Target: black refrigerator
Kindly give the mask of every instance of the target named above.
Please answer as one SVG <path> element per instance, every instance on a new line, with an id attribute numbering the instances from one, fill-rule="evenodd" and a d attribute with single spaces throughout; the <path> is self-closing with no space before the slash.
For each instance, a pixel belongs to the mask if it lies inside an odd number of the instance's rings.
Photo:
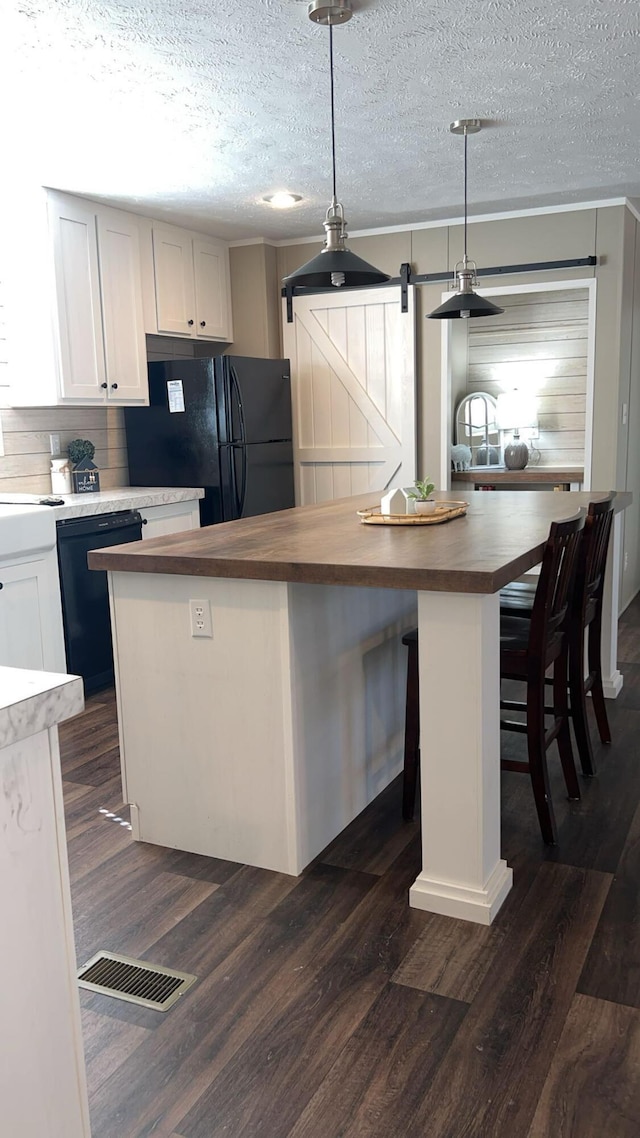
<path id="1" fill-rule="evenodd" d="M 165 361 L 148 364 L 150 407 L 124 409 L 130 485 L 147 486 L 203 487 L 206 495 L 200 503 L 201 525 L 205 525 L 294 507 L 291 398 L 289 361 L 225 355 L 213 358 Z"/>

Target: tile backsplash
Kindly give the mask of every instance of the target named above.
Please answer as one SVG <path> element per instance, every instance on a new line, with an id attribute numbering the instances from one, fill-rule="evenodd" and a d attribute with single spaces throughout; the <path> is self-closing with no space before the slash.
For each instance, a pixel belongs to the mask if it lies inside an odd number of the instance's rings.
<path id="1" fill-rule="evenodd" d="M 4 440 L 4 455 L 0 452 L 0 492 L 46 494 L 51 493 L 49 433 L 60 434 L 61 452 L 66 453 L 68 442 L 77 437 L 90 439 L 96 447 L 94 461 L 99 468 L 101 489 L 110 489 L 129 485 L 129 480 L 123 410 L 119 408 L 91 407 L 56 407 L 48 408 L 0 409 L 1 428 Z M 147 336 L 147 357 L 149 361 L 221 355 L 227 345 L 202 342 L 198 343 L 167 337 Z"/>

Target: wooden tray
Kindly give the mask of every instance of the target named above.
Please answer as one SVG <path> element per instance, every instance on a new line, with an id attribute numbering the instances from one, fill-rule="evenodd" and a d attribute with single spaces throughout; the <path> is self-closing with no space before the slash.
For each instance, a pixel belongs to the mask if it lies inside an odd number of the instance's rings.
<path id="1" fill-rule="evenodd" d="M 362 523 L 366 524 L 399 525 L 431 525 L 442 524 L 467 513 L 468 503 L 461 501 L 443 501 L 439 501 L 434 512 L 429 514 L 383 514 L 379 507 L 356 511 Z"/>

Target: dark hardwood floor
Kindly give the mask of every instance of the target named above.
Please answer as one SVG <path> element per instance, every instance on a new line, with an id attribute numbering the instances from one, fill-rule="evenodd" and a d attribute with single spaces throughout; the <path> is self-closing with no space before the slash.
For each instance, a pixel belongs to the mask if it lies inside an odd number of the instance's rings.
<path id="1" fill-rule="evenodd" d="M 300 879 L 132 842 L 121 797 L 114 693 L 92 696 L 83 714 L 60 728 L 78 963 L 104 948 L 197 974 L 198 982 L 166 1015 L 81 991 L 93 1138 L 550 1138 L 636 1138 L 640 1131 L 640 602 L 638 597 L 623 616 L 619 648 L 624 691 L 609 707 L 614 743 L 596 748 L 599 777 L 584 783 L 581 803 L 564 800 L 558 761 L 552 750 L 560 844 L 550 851 L 541 844 L 530 785 L 524 775 L 503 776 L 503 852 L 514 869 L 514 888 L 493 926 L 486 928 L 409 909 L 406 894 L 420 867 L 419 824 L 402 822 L 399 779 L 382 794 Z M 508 734 L 501 742 L 515 753 L 525 740 Z"/>

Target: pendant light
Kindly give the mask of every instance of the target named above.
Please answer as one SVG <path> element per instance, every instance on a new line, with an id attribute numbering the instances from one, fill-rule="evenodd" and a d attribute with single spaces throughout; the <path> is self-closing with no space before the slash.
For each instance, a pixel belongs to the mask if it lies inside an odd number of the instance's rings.
<path id="1" fill-rule="evenodd" d="M 332 180 L 332 198 L 323 224 L 326 232 L 323 251 L 308 262 L 283 279 L 286 286 L 322 288 L 332 286 L 368 286 L 383 283 L 390 279 L 388 275 L 379 271 L 349 250 L 345 244 L 347 234 L 343 206 L 337 199 L 336 188 L 335 127 L 333 48 L 333 26 L 346 22 L 352 17 L 351 0 L 313 0 L 308 10 L 309 17 L 312 21 L 329 27 L 331 112 Z"/>
<path id="2" fill-rule="evenodd" d="M 464 136 L 464 253 L 462 261 L 456 263 L 454 272 L 457 288 L 455 295 L 441 305 L 427 316 L 432 319 L 445 319 L 470 318 L 497 315 L 505 311 L 486 298 L 478 295 L 474 290 L 478 285 L 476 263 L 467 257 L 467 135 L 480 132 L 482 125 L 480 119 L 460 119 L 450 124 L 450 131 L 454 134 Z"/>

